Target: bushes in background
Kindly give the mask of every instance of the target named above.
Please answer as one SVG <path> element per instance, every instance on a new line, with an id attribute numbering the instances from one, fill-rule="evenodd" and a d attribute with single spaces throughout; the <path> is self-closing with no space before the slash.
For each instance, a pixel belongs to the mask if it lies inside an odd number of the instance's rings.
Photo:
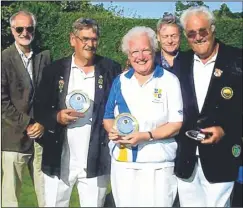
<path id="1" fill-rule="evenodd" d="M 97 13 L 93 8 L 92 13 L 76 12 L 68 12 L 62 11 L 60 5 L 52 2 L 19 2 L 13 3 L 7 6 L 2 6 L 2 11 L 1 16 L 2 22 L 2 26 L 1 30 L 2 34 L 2 50 L 10 45 L 14 41 L 10 34 L 9 17 L 18 10 L 23 9 L 33 12 L 37 17 L 37 23 L 36 40 L 35 45 L 42 49 L 50 49 L 54 60 L 72 54 L 72 49 L 69 43 L 69 33 L 71 30 L 72 23 L 77 19 L 81 17 L 87 17 L 96 19 L 101 28 L 101 36 L 99 42 L 98 53 L 105 56 L 112 58 L 124 65 L 126 58 L 122 53 L 120 49 L 120 42 L 125 33 L 134 26 L 148 26 L 155 30 L 156 28 L 157 19 L 131 19 L 118 17 L 104 10 L 97 10 Z M 237 47 L 242 48 L 242 34 L 243 26 L 242 19 L 219 19 L 216 23 L 216 37 L 227 44 Z M 181 49 L 186 50 L 189 48 L 184 36 L 182 38 Z"/>

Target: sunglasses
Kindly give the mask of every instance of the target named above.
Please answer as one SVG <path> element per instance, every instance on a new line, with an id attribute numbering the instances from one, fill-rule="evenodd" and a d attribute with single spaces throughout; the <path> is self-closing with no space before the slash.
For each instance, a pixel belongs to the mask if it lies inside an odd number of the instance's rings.
<path id="1" fill-rule="evenodd" d="M 28 33 L 33 33 L 35 29 L 33 26 L 30 26 L 26 27 L 13 27 L 18 34 L 21 34 L 24 30 L 25 28 Z"/>
<path id="2" fill-rule="evenodd" d="M 204 28 L 202 28 L 197 31 L 190 31 L 187 33 L 186 34 L 187 38 L 191 39 L 195 39 L 198 33 L 202 38 L 203 36 L 203 38 L 209 35 L 209 33 L 208 29 Z"/>

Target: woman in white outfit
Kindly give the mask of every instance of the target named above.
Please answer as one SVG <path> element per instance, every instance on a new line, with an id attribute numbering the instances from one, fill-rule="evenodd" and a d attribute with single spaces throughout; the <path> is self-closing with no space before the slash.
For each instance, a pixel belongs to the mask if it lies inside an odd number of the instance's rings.
<path id="1" fill-rule="evenodd" d="M 121 207 L 128 206 L 133 207 L 137 206 L 150 207 L 168 207 L 172 205 L 176 195 L 177 187 L 176 178 L 174 174 L 174 162 L 177 146 L 174 137 L 178 132 L 181 127 L 183 118 L 183 109 L 180 86 L 177 77 L 154 63 L 155 53 L 158 46 L 155 33 L 150 27 L 134 27 L 123 37 L 122 44 L 122 50 L 127 55 L 131 65 L 129 69 L 120 75 L 114 80 L 106 107 L 104 118 L 104 126 L 109 135 L 110 143 L 109 141 L 110 153 L 112 158 L 111 171 L 111 179 L 112 191 L 116 206 Z M 115 117 L 122 113 L 128 113 L 135 117 L 139 125 L 140 130 L 125 136 L 120 136 L 114 125 Z"/>

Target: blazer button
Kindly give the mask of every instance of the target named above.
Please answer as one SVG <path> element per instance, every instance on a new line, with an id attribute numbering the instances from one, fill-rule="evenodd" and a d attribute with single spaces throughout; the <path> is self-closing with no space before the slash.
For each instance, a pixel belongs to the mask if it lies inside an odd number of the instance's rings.
<path id="1" fill-rule="evenodd" d="M 57 143 L 58 143 L 57 139 L 56 142 Z"/>

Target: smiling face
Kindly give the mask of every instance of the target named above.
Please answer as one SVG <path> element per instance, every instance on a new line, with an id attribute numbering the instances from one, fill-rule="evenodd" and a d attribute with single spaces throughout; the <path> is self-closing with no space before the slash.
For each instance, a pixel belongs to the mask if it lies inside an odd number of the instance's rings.
<path id="1" fill-rule="evenodd" d="M 187 21 L 185 25 L 185 34 L 187 38 L 188 42 L 192 49 L 201 59 L 205 59 L 207 58 L 213 53 L 215 40 L 215 35 L 213 31 L 212 33 L 212 28 L 215 25 L 211 26 L 207 18 L 204 14 L 199 14 L 197 15 L 192 15 Z"/>
<path id="2" fill-rule="evenodd" d="M 153 69 L 154 61 L 154 52 L 153 52 L 151 44 L 146 34 L 139 36 L 134 36 L 129 42 L 129 53 L 128 58 L 130 62 L 136 73 L 143 75 L 147 75 L 151 73 Z"/>
<path id="3" fill-rule="evenodd" d="M 162 25 L 158 33 L 157 34 L 157 38 L 160 43 L 161 49 L 165 52 L 170 54 L 174 54 L 179 49 L 180 43 L 180 31 L 177 25 L 171 24 L 165 24 L 163 25 Z"/>
<path id="4" fill-rule="evenodd" d="M 91 60 L 94 56 L 96 52 L 98 44 L 98 37 L 97 33 L 94 32 L 92 28 L 86 28 L 77 32 L 77 34 L 73 34 L 73 32 L 70 36 L 70 42 L 75 51 L 75 56 L 81 59 Z"/>
<path id="5" fill-rule="evenodd" d="M 31 17 L 31 16 L 24 14 L 18 14 L 13 21 L 12 25 L 11 26 L 11 31 L 17 44 L 17 45 L 22 46 L 28 46 L 30 45 L 34 38 L 34 29 L 33 32 L 28 32 L 26 28 L 29 27 L 33 27 L 33 21 Z M 18 28 L 22 28 L 20 27 L 24 28 L 23 31 L 18 33 Z"/>

